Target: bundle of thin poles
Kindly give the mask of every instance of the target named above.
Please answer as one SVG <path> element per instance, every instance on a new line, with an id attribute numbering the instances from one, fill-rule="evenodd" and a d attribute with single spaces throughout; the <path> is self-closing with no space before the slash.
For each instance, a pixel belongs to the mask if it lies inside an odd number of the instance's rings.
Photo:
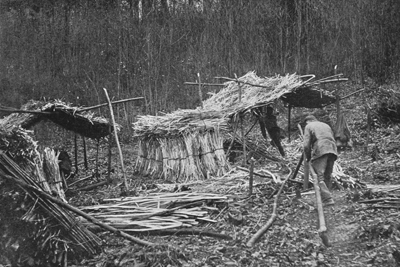
<path id="1" fill-rule="evenodd" d="M 105 199 L 105 204 L 83 207 L 79 208 L 95 218 L 116 228 L 125 231 L 131 232 L 154 231 L 173 228 L 184 227 L 190 227 L 198 225 L 200 221 L 207 222 L 215 222 L 208 217 L 208 212 L 213 207 L 204 207 L 204 203 L 227 201 L 227 197 L 222 195 L 206 193 L 193 193 L 179 192 L 177 193 L 160 193 L 145 195 L 147 196 Z M 87 222 L 88 226 L 91 223 Z"/>
<path id="2" fill-rule="evenodd" d="M 220 136 L 219 129 L 213 131 L 199 132 L 187 132 L 176 136 L 156 137 L 140 139 L 138 143 L 138 157 L 136 163 L 137 171 L 143 174 L 155 177 L 162 176 L 164 179 L 177 181 L 200 180 L 212 175 L 220 176 L 230 169 L 223 148 L 223 140 Z"/>
<path id="3" fill-rule="evenodd" d="M 79 256 L 79 254 L 84 255 L 92 255 L 98 252 L 101 241 L 97 236 L 78 223 L 74 216 L 65 210 L 62 209 L 59 205 L 44 197 L 39 192 L 46 192 L 39 183 L 41 181 L 36 181 L 12 159 L 2 151 L 0 151 L 0 178 L 8 181 L 15 186 L 20 188 L 33 200 L 29 202 L 32 206 L 29 209 L 29 217 L 26 213 L 23 218 L 34 218 L 36 213 L 47 219 L 42 222 L 41 228 L 35 230 L 42 233 L 35 235 L 36 240 L 29 240 L 34 244 L 38 242 L 37 247 L 38 249 L 43 246 L 41 238 L 45 235 L 49 237 L 46 244 L 51 245 L 53 249 L 47 249 L 56 255 L 61 251 L 70 251 L 72 255 Z M 31 220 L 26 220 L 27 223 L 31 223 Z M 22 222 L 25 219 L 21 218 Z"/>

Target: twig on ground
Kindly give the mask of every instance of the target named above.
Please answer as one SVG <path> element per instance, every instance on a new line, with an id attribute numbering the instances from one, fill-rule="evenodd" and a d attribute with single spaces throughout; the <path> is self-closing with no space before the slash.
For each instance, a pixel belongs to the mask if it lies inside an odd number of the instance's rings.
<path id="1" fill-rule="evenodd" d="M 94 177 L 92 176 L 94 175 L 91 175 L 84 177 L 69 184 L 68 186 L 71 187 L 73 185 L 86 180 Z"/>
<path id="2" fill-rule="evenodd" d="M 81 188 L 79 188 L 76 190 L 83 191 L 89 191 L 94 189 L 100 186 L 102 186 L 107 184 L 110 182 L 107 180 L 103 181 L 102 181 L 98 183 L 89 185 Z"/>
<path id="3" fill-rule="evenodd" d="M 256 234 L 253 235 L 246 245 L 248 247 L 252 247 L 257 241 L 270 227 L 273 223 L 275 219 L 277 216 L 277 205 L 279 197 L 286 183 L 292 175 L 292 172 L 289 173 L 289 174 L 283 183 L 282 183 L 278 192 L 275 196 L 275 198 L 273 206 L 273 211 L 271 216 L 267 223 L 260 229 L 258 230 Z"/>

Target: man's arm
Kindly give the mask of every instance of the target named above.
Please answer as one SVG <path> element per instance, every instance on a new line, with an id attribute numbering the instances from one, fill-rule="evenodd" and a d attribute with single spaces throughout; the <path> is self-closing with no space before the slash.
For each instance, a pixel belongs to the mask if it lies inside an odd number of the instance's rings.
<path id="1" fill-rule="evenodd" d="M 305 128 L 304 135 L 304 139 L 303 144 L 306 160 L 306 161 L 310 161 L 311 157 L 311 131 L 309 126 L 307 125 Z"/>

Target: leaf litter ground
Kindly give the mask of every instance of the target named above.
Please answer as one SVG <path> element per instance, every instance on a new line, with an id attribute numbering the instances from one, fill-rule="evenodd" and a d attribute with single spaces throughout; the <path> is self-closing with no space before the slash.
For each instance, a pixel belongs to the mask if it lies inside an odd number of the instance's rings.
<path id="1" fill-rule="evenodd" d="M 217 209 L 210 209 L 210 217 L 215 223 L 203 222 L 196 228 L 200 230 L 214 232 L 230 236 L 232 240 L 196 235 L 153 235 L 149 233 L 138 235 L 142 239 L 159 244 L 168 244 L 173 247 L 165 248 L 161 247 L 145 248 L 105 232 L 97 233 L 104 240 L 103 253 L 94 258 L 72 266 L 305 266 L 400 266 L 400 205 L 395 208 L 381 207 L 361 202 L 368 199 L 400 198 L 400 190 L 382 190 L 398 183 L 397 165 L 400 160 L 400 138 L 400 129 L 397 125 L 372 129 L 372 139 L 377 141 L 371 144 L 366 154 L 363 146 L 357 146 L 365 141 L 365 130 L 358 126 L 359 132 L 353 133 L 356 144 L 354 149 L 341 152 L 339 162 L 346 174 L 374 186 L 362 189 L 349 189 L 333 190 L 335 205 L 324 209 L 328 230 L 328 236 L 331 246 L 327 247 L 323 245 L 318 235 L 318 219 L 313 192 L 303 195 L 301 199 L 296 199 L 293 188 L 300 185 L 289 182 L 285 188 L 279 202 L 277 219 L 255 246 L 248 249 L 246 244 L 253 234 L 267 222 L 271 215 L 273 200 L 272 195 L 277 186 L 271 179 L 256 177 L 253 197 L 248 197 L 248 175 L 238 171 L 232 172 L 228 177 L 186 184 L 184 188 L 197 192 L 217 193 L 229 196 L 229 200 L 224 203 L 205 203 Z M 171 192 L 178 188 L 175 184 L 168 184 L 164 181 L 138 177 L 133 174 L 134 148 L 128 145 L 123 145 L 124 154 L 129 178 L 141 179 L 139 193 L 160 192 Z M 76 206 L 100 204 L 103 198 L 119 197 L 120 190 L 117 184 L 87 192 L 82 192 L 71 195 L 69 201 Z M 284 177 L 288 174 L 285 169 L 273 164 L 267 169 Z M 370 157 L 374 147 L 378 147 L 378 158 Z M 106 168 L 106 159 L 100 159 L 100 168 Z M 113 176 L 121 176 L 118 171 Z"/>

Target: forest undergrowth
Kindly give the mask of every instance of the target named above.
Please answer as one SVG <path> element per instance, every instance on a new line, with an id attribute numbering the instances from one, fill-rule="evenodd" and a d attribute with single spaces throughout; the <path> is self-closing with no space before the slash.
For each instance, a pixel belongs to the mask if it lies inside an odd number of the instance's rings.
<path id="1" fill-rule="evenodd" d="M 324 208 L 328 230 L 329 248 L 323 244 L 318 234 L 318 218 L 313 190 L 305 193 L 300 199 L 296 198 L 295 189 L 301 186 L 297 183 L 288 182 L 285 186 L 278 203 L 276 219 L 270 228 L 253 247 L 247 247 L 246 243 L 270 218 L 273 206 L 273 196 L 279 185 L 266 178 L 255 176 L 253 196 L 248 196 L 248 184 L 249 174 L 236 168 L 241 165 L 240 159 L 233 166 L 233 171 L 223 177 L 198 182 L 179 184 L 140 176 L 134 173 L 135 149 L 132 143 L 122 145 L 128 181 L 138 181 L 137 194 L 144 195 L 156 192 L 173 192 L 177 190 L 183 190 L 221 194 L 228 197 L 225 202 L 211 201 L 202 203 L 209 209 L 209 217 L 213 222 L 200 222 L 196 228 L 197 232 L 183 234 L 168 232 L 153 234 L 149 232 L 131 234 L 158 245 L 165 244 L 170 246 L 143 247 L 106 232 L 97 233 L 104 241 L 103 252 L 94 258 L 72 266 L 394 266 L 400 266 L 400 224 L 399 220 L 400 192 L 398 185 L 398 164 L 400 160 L 400 126 L 395 124 L 380 124 L 377 120 L 371 129 L 367 146 L 367 129 L 363 105 L 357 106 L 349 100 L 343 107 L 352 135 L 353 147 L 340 152 L 338 161 L 344 173 L 360 182 L 364 187 L 350 188 L 334 188 L 333 193 L 336 204 L 332 207 Z M 120 197 L 120 187 L 117 183 L 91 191 L 71 194 L 69 202 L 79 207 L 98 204 L 105 198 Z M 282 180 L 288 175 L 287 167 L 293 167 L 297 163 L 300 144 L 298 138 L 288 142 L 286 138 L 283 143 L 288 152 L 287 166 L 283 166 L 263 160 L 256 163 L 255 171 L 269 170 Z M 106 158 L 100 156 L 99 169 L 103 174 L 107 165 Z M 122 183 L 122 175 L 116 162 L 113 176 Z M 206 236 L 204 232 L 221 234 L 221 236 Z M 93 146 L 88 153 L 95 151 Z"/>

